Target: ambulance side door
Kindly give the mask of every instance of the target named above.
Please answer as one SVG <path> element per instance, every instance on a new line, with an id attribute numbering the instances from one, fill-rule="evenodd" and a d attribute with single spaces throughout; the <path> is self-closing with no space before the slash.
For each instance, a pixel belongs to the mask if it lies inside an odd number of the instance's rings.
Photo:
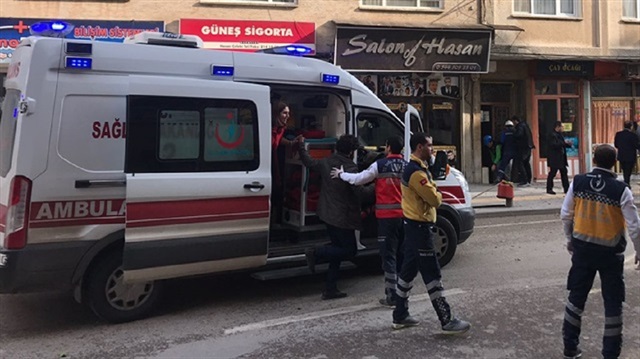
<path id="1" fill-rule="evenodd" d="M 126 223 L 123 265 L 125 282 L 138 282 L 257 267 L 265 264 L 268 250 L 269 200 L 271 189 L 271 165 L 269 88 L 265 86 L 224 81 L 154 76 L 129 76 L 129 93 L 127 97 L 127 125 L 125 159 L 126 185 Z"/>

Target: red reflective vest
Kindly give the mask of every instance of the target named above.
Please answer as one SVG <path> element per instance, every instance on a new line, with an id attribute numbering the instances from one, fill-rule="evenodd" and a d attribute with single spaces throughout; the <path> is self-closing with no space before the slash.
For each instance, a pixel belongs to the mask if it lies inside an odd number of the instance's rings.
<path id="1" fill-rule="evenodd" d="M 390 154 L 385 158 L 377 161 L 378 174 L 375 181 L 376 203 L 376 218 L 403 218 L 403 213 L 401 203 L 402 199 L 401 186 L 401 178 L 407 163 L 400 154 Z"/>

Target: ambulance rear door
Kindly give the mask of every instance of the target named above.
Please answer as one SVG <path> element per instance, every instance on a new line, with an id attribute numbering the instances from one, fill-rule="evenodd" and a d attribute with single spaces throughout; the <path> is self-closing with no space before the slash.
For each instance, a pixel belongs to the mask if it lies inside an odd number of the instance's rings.
<path id="1" fill-rule="evenodd" d="M 227 81 L 154 76 L 129 76 L 129 93 L 127 99 L 127 125 L 125 159 L 126 185 L 126 222 L 123 266 L 125 282 L 137 282 L 257 267 L 265 264 L 268 250 L 269 200 L 271 189 L 271 165 L 269 88 L 265 86 Z"/>

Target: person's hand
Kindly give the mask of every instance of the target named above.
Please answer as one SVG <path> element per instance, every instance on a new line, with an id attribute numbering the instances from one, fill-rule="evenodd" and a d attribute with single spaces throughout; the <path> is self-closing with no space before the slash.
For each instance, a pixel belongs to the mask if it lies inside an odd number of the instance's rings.
<path id="1" fill-rule="evenodd" d="M 573 145 L 573 141 L 571 140 L 565 140 L 565 142 L 566 144 L 571 146 Z"/>
<path id="2" fill-rule="evenodd" d="M 340 174 L 345 172 L 342 165 L 340 168 L 334 167 L 333 168 L 330 173 L 331 178 L 334 179 L 340 179 Z"/>
<path id="3" fill-rule="evenodd" d="M 497 167 L 494 163 L 491 167 L 491 170 L 494 171 L 495 171 Z"/>
<path id="4" fill-rule="evenodd" d="M 301 135 L 299 135 L 294 139 L 294 143 L 303 143 L 304 141 L 304 137 Z"/>
<path id="5" fill-rule="evenodd" d="M 566 248 L 569 253 L 569 254 L 573 255 L 573 247 L 572 242 L 568 241 L 566 244 Z"/>

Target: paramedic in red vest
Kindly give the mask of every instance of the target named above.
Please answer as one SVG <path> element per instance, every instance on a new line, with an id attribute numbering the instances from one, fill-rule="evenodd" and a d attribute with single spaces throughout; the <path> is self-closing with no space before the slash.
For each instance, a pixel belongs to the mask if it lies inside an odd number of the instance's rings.
<path id="1" fill-rule="evenodd" d="M 369 183 L 375 180 L 376 203 L 375 210 L 378 226 L 378 243 L 382 260 L 382 266 L 385 276 L 385 298 L 380 299 L 380 304 L 391 307 L 395 306 L 395 290 L 397 279 L 397 273 L 401 267 L 402 259 L 401 247 L 403 236 L 402 210 L 401 203 L 402 197 L 400 180 L 407 163 L 402 157 L 403 140 L 397 136 L 387 138 L 385 150 L 386 157 L 375 162 L 365 170 L 359 173 L 347 173 L 341 168 L 333 168 L 331 174 L 333 178 L 338 178 L 353 185 L 361 185 Z"/>
<path id="2" fill-rule="evenodd" d="M 563 330 L 564 358 L 579 358 L 582 353 L 578 346 L 581 332 L 581 320 L 588 294 L 591 290 L 596 272 L 599 274 L 605 310 L 604 330 L 602 354 L 605 359 L 618 358 L 621 352 L 622 340 L 622 306 L 625 296 L 625 288 L 623 279 L 624 255 L 626 245 L 625 228 L 635 248 L 635 263 L 639 262 L 640 238 L 640 222 L 632 193 L 625 183 L 616 179 L 616 175 L 612 170 L 616 161 L 616 151 L 611 145 L 601 145 L 596 148 L 593 161 L 595 166 L 592 172 L 576 176 L 568 189 L 561 211 L 561 217 L 572 263 L 567 282 L 569 293 L 564 314 Z"/>

